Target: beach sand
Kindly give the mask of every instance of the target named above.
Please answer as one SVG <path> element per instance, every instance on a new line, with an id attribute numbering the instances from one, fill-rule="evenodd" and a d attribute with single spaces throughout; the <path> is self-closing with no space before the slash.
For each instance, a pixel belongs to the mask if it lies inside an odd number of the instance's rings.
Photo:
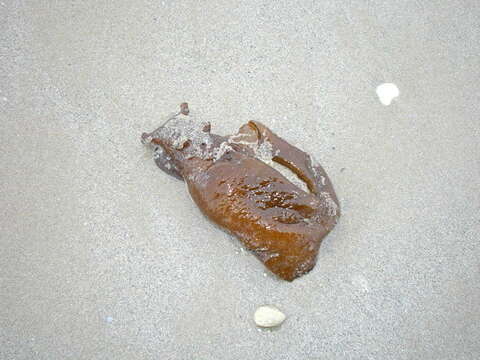
<path id="1" fill-rule="evenodd" d="M 0 5 L 0 142 L 0 359 L 472 359 L 480 357 L 480 159 L 479 6 L 477 1 L 422 2 L 276 1 L 127 1 L 3 1 Z M 327 170 L 341 202 L 342 214 L 338 227 L 323 241 L 315 270 L 291 283 L 274 278 L 240 243 L 208 222 L 192 202 L 183 183 L 161 172 L 140 140 L 141 132 L 153 130 L 185 100 L 195 116 L 212 123 L 212 133 L 231 134 L 249 120 L 259 120 L 288 141 L 313 155 Z M 273 303 L 288 317 L 279 329 L 258 331 L 252 318 L 256 308 Z M 375 93 L 381 83 L 394 83 L 401 94 L 386 107 Z"/>

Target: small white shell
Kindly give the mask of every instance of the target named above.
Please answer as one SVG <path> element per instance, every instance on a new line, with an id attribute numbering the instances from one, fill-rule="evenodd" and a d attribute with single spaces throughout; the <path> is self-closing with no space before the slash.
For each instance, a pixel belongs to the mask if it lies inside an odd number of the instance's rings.
<path id="1" fill-rule="evenodd" d="M 268 328 L 277 326 L 281 324 L 286 318 L 285 314 L 282 313 L 277 307 L 270 305 L 265 305 L 259 307 L 255 312 L 254 316 L 254 320 L 257 326 Z"/>
<path id="2" fill-rule="evenodd" d="M 386 106 L 390 105 L 393 99 L 399 96 L 400 94 L 398 87 L 393 83 L 384 83 L 379 85 L 376 89 L 377 96 L 378 96 L 381 103 Z"/>

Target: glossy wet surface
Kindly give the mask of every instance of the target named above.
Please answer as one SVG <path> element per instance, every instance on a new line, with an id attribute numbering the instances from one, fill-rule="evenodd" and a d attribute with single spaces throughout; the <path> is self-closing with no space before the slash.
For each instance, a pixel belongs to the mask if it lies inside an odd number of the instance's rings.
<path id="1" fill-rule="evenodd" d="M 156 164 L 167 174 L 185 181 L 192 199 L 207 218 L 234 236 L 271 271 L 280 278 L 291 281 L 307 273 L 315 264 L 321 241 L 334 227 L 340 216 L 340 206 L 330 180 L 320 164 L 314 163 L 309 155 L 279 137 L 263 124 L 251 121 L 241 127 L 238 133 L 230 136 L 221 136 L 210 133 L 211 125 L 191 116 L 180 116 L 180 112 L 174 117 L 169 119 L 153 132 L 141 134 L 141 142 L 153 151 Z M 183 107 L 188 109 L 187 104 L 183 103 Z M 303 182 L 303 186 L 296 185 Z"/>

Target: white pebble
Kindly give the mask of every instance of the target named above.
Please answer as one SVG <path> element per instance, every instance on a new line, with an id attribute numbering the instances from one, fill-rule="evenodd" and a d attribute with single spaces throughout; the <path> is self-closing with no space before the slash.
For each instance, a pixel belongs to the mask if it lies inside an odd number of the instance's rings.
<path id="1" fill-rule="evenodd" d="M 398 87 L 393 83 L 384 83 L 380 85 L 376 88 L 377 97 L 378 96 L 381 103 L 386 106 L 390 105 L 393 99 L 399 96 L 400 93 Z"/>
<path id="2" fill-rule="evenodd" d="M 257 326 L 264 327 L 268 328 L 277 326 L 281 324 L 287 318 L 279 309 L 274 306 L 270 305 L 265 305 L 259 307 L 255 312 L 254 316 L 254 320 Z"/>

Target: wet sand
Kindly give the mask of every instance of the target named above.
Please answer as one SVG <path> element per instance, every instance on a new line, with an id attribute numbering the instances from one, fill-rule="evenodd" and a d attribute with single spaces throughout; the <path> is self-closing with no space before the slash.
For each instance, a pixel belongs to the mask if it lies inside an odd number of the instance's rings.
<path id="1" fill-rule="evenodd" d="M 480 357 L 480 184 L 479 27 L 480 9 L 476 1 L 391 2 L 377 1 L 362 4 L 340 1 L 314 2 L 253 1 L 235 5 L 226 1 L 131 1 L 105 5 L 100 1 L 3 1 L 0 5 L 0 209 L 0 359 L 472 359 Z M 277 280 L 251 255 L 241 249 L 239 243 L 208 222 L 191 201 L 183 183 L 159 171 L 139 137 L 154 128 L 184 100 L 197 117 L 212 122 L 212 132 L 228 134 L 250 119 L 262 121 L 279 135 L 316 157 L 329 173 L 342 206 L 342 218 L 334 231 L 323 242 L 315 270 L 292 283 Z M 256 307 L 275 303 L 288 317 L 276 331 L 258 331 L 252 319 Z M 375 92 L 382 83 L 395 83 L 401 95 L 384 107 Z"/>

